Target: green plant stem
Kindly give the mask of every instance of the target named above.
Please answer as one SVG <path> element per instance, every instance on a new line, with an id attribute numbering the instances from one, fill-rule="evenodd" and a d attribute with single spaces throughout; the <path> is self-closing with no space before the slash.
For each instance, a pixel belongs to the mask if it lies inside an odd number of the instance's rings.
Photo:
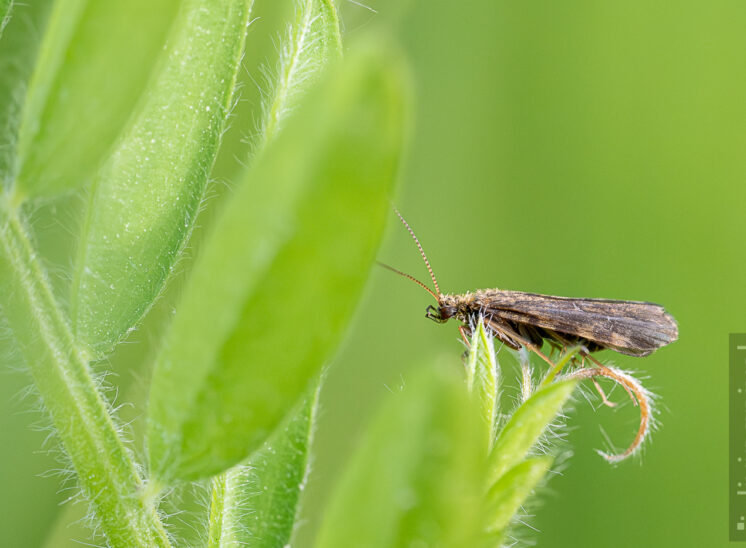
<path id="1" fill-rule="evenodd" d="M 236 513 L 238 501 L 236 497 L 244 481 L 242 476 L 246 467 L 238 465 L 216 476 L 212 479 L 210 507 L 208 529 L 208 548 L 224 548 L 244 545 L 237 536 L 241 525 L 236 519 Z"/>
<path id="2" fill-rule="evenodd" d="M 9 322 L 57 433 L 75 469 L 80 486 L 88 499 L 111 546 L 129 546 L 133 547 L 170 546 L 170 542 L 136 466 L 122 441 L 89 367 L 87 354 L 76 345 L 67 318 L 54 297 L 49 281 L 18 211 L 0 204 L 0 278 L 3 286 L 0 292 L 0 305 Z"/>
<path id="3" fill-rule="evenodd" d="M 227 473 L 214 476 L 212 483 L 209 518 L 208 541 L 207 548 L 220 548 L 223 534 L 223 520 L 225 512 L 226 478 Z"/>

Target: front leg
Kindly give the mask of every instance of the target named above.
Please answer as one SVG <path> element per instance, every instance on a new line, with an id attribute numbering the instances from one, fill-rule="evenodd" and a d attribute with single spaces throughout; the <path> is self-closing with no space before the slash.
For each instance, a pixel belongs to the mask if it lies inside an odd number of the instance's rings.
<path id="1" fill-rule="evenodd" d="M 485 327 L 489 329 L 490 333 L 507 346 L 514 350 L 519 350 L 523 345 L 519 337 L 511 328 L 509 324 L 502 319 L 497 317 L 492 317 L 488 319 L 485 317 Z"/>
<path id="2" fill-rule="evenodd" d="M 512 348 L 517 350 L 524 347 L 533 352 L 544 360 L 552 367 L 556 367 L 556 364 L 542 352 L 540 348 L 527 339 L 515 332 L 507 322 L 499 318 L 494 317 L 489 320 L 490 327 L 499 339 Z"/>
<path id="3" fill-rule="evenodd" d="M 470 340 L 472 335 L 472 331 L 470 327 L 467 325 L 461 325 L 458 329 L 461 336 L 468 348 L 470 345 Z"/>

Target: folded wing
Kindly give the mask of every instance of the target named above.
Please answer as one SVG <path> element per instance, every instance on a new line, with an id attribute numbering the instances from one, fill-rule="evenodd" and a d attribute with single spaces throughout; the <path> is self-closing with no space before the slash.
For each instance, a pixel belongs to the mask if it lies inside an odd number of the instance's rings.
<path id="1" fill-rule="evenodd" d="M 487 317 L 492 315 L 514 323 L 534 326 L 586 340 L 628 355 L 645 356 L 678 338 L 677 322 L 660 305 L 646 302 L 599 299 L 579 299 L 544 295 L 515 291 L 487 290 L 475 294 L 475 302 Z"/>

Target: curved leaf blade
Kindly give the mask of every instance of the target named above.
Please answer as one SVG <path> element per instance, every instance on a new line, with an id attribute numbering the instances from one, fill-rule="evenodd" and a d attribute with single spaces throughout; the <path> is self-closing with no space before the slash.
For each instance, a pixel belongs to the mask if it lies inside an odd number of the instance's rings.
<path id="1" fill-rule="evenodd" d="M 20 198 L 32 199 L 52 196 L 78 188 L 89 182 L 128 120 L 146 85 L 151 72 L 162 51 L 165 38 L 178 10 L 178 2 L 174 0 L 111 0 L 104 2 L 85 0 L 60 0 L 55 4 L 29 87 L 19 135 L 16 191 Z"/>
<path id="2" fill-rule="evenodd" d="M 326 510 L 315 548 L 439 546 L 444 547 L 476 546 L 483 532 L 483 514 L 481 510 L 483 492 L 484 447 L 476 418 L 478 411 L 474 401 L 467 394 L 460 378 L 437 371 L 426 370 L 408 383 L 406 390 L 392 395 L 371 422 L 345 470 Z"/>
<path id="3" fill-rule="evenodd" d="M 511 468 L 521 461 L 535 444 L 548 426 L 555 418 L 576 387 L 578 382 L 574 380 L 565 380 L 556 382 L 539 389 L 531 397 L 521 404 L 501 431 L 491 453 L 488 485 L 492 484 Z"/>
<path id="4" fill-rule="evenodd" d="M 502 476 L 489 492 L 487 496 L 487 534 L 503 537 L 506 529 L 522 505 L 540 482 L 545 476 L 553 461 L 552 457 L 545 456 L 530 458 L 513 467 Z"/>
<path id="5" fill-rule="evenodd" d="M 149 425 L 149 446 L 152 471 L 163 481 L 212 475 L 237 463 L 265 439 L 339 344 L 363 287 L 381 237 L 403 139 L 404 77 L 396 55 L 368 46 L 357 51 L 327 75 L 258 160 L 222 215 L 197 261 L 161 353 L 157 359 L 151 390 Z"/>
<path id="6" fill-rule="evenodd" d="M 147 99 L 97 177 L 92 190 L 73 281 L 72 313 L 77 335 L 97 356 L 105 353 L 142 317 L 160 292 L 189 235 L 204 192 L 230 107 L 252 0 L 223 0 L 211 2 L 209 7 L 199 0 L 185 2 L 173 29 L 161 67 L 148 89 Z"/>

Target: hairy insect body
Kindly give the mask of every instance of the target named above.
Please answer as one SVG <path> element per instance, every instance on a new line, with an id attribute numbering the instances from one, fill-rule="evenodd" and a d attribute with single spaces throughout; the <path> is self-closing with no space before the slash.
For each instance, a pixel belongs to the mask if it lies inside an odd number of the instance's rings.
<path id="1" fill-rule="evenodd" d="M 466 331 L 480 317 L 484 318 L 485 324 L 496 337 L 511 348 L 517 349 L 528 344 L 540 349 L 544 341 L 555 347 L 582 345 L 588 353 L 607 348 L 632 356 L 645 356 L 678 338 L 678 329 L 675 320 L 659 305 L 647 302 L 598 299 L 571 298 L 495 289 L 489 289 L 458 295 L 438 295 L 438 307 L 428 307 L 426 315 L 439 323 L 455 317 L 466 325 Z"/>

